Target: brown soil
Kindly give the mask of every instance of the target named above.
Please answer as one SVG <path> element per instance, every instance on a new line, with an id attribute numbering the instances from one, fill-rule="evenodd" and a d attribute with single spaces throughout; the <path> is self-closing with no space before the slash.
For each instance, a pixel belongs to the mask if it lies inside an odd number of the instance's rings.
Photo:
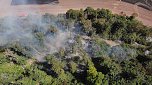
<path id="1" fill-rule="evenodd" d="M 29 14 L 34 12 L 40 14 L 48 13 L 55 14 L 55 15 L 60 13 L 64 13 L 69 9 L 79 9 L 83 8 L 84 9 L 89 6 L 95 8 L 106 8 L 112 10 L 113 13 L 119 14 L 123 11 L 124 13 L 128 15 L 132 15 L 134 13 L 138 13 L 138 15 L 137 19 L 141 21 L 146 25 L 152 26 L 152 11 L 150 11 L 146 9 L 140 7 L 136 7 L 135 5 L 124 2 L 120 2 L 119 0 L 59 0 L 59 4 L 49 4 L 33 5 L 11 5 L 11 0 L 0 0 L 0 16 L 13 16 L 11 15 L 25 16 Z"/>

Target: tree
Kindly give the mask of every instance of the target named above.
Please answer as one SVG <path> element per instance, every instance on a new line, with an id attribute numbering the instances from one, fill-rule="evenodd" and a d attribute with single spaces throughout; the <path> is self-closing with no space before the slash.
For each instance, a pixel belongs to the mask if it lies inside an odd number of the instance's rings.
<path id="1" fill-rule="evenodd" d="M 122 36 L 125 30 L 126 26 L 126 25 L 123 21 L 119 20 L 117 21 L 116 21 L 112 24 L 111 33 L 112 39 L 116 40 L 114 39 L 118 40 L 121 39 Z"/>
<path id="2" fill-rule="evenodd" d="M 22 73 L 24 72 L 23 68 L 20 66 L 14 64 L 6 63 L 2 63 L 4 64 L 0 64 L 0 76 L 1 74 L 0 79 L 0 83 L 3 84 L 14 84 L 16 81 L 17 80 L 21 78 L 22 77 L 23 77 Z"/>
<path id="3" fill-rule="evenodd" d="M 5 57 L 4 53 L 0 52 L 0 64 L 2 64 L 8 62 L 10 61 Z"/>
<path id="4" fill-rule="evenodd" d="M 71 9 L 67 11 L 66 14 L 66 18 L 69 19 L 78 19 L 80 14 L 79 11 L 80 10 L 75 10 Z M 81 14 L 82 14 L 82 13 L 81 12 Z"/>
<path id="5" fill-rule="evenodd" d="M 107 20 L 111 18 L 112 16 L 112 12 L 110 10 L 106 9 L 97 9 L 97 15 L 98 13 L 97 17 L 100 18 L 106 18 Z"/>
<path id="6" fill-rule="evenodd" d="M 93 52 L 91 53 L 94 53 L 94 57 L 101 57 L 109 55 L 109 53 L 108 53 L 110 49 L 110 47 L 107 43 L 103 41 L 99 38 L 100 39 L 96 38 L 95 41 L 95 43 L 93 45 Z"/>
<path id="7" fill-rule="evenodd" d="M 55 34 L 58 32 L 57 28 L 53 27 L 55 26 L 50 25 L 49 29 L 47 30 L 46 34 L 52 34 L 50 33 Z"/>
<path id="8" fill-rule="evenodd" d="M 110 58 L 106 56 L 104 57 L 93 58 L 93 60 L 94 64 L 98 71 L 103 73 L 103 74 L 111 76 L 111 77 L 115 77 L 117 75 L 122 72 L 121 67 L 120 65 L 115 62 Z"/>
<path id="9" fill-rule="evenodd" d="M 105 27 L 104 27 L 106 20 L 102 18 L 103 19 L 99 19 L 95 21 L 94 21 L 92 26 L 95 28 L 96 28 L 96 32 L 97 34 L 101 34 L 105 31 Z"/>
<path id="10" fill-rule="evenodd" d="M 78 65 L 72 61 L 69 63 L 70 70 L 73 74 L 74 73 L 77 71 L 77 67 Z"/>
<path id="11" fill-rule="evenodd" d="M 64 63 L 63 63 L 59 60 L 53 56 L 52 55 L 48 55 L 47 57 L 46 55 L 46 60 L 47 60 L 50 65 L 51 63 L 51 67 L 50 67 L 57 75 L 58 76 L 63 73 L 61 72 L 64 72 L 63 67 L 64 67 Z"/>
<path id="12" fill-rule="evenodd" d="M 107 23 L 106 20 L 103 18 L 99 18 L 101 19 L 98 19 L 94 21 L 92 26 L 96 29 L 96 34 L 98 34 L 103 38 L 109 38 L 111 27 L 111 26 L 108 21 Z"/>
<path id="13" fill-rule="evenodd" d="M 65 51 L 62 47 L 59 51 L 59 55 L 60 57 L 64 57 L 65 55 Z"/>
<path id="14" fill-rule="evenodd" d="M 31 79 L 33 78 L 25 77 L 23 78 L 21 79 L 23 80 L 16 81 L 18 82 L 14 84 L 18 84 L 29 85 L 32 85 L 39 84 L 39 83 L 33 80 Z"/>
<path id="15" fill-rule="evenodd" d="M 81 20 L 80 24 L 82 27 L 82 31 L 88 35 L 91 35 L 93 32 L 92 24 L 91 20 L 83 20 L 85 19 Z"/>
<path id="16" fill-rule="evenodd" d="M 139 37 L 135 34 L 137 33 L 128 33 L 124 35 L 123 36 L 122 40 L 126 43 L 130 44 L 134 44 L 138 38 Z"/>
<path id="17" fill-rule="evenodd" d="M 88 7 L 84 10 L 84 13 L 86 17 L 86 19 L 90 19 L 88 20 L 92 19 L 91 20 L 95 18 L 96 18 L 97 14 L 96 10 L 92 9 L 94 8 Z"/>
<path id="18" fill-rule="evenodd" d="M 91 84 L 96 85 L 101 85 L 102 83 L 103 78 L 104 80 L 104 74 L 101 73 L 103 72 L 97 72 L 97 71 L 93 64 L 89 63 L 91 64 L 88 63 L 87 77 L 88 84 L 89 84 L 93 85 Z"/>
<path id="19" fill-rule="evenodd" d="M 145 70 L 140 63 L 139 64 L 136 60 L 132 59 L 129 61 L 125 61 L 121 63 L 122 68 L 123 72 L 121 73 L 121 77 L 125 79 L 126 81 L 126 83 L 130 83 L 143 84 L 143 83 L 145 80 L 144 75 L 145 77 L 145 73 L 146 71 Z"/>

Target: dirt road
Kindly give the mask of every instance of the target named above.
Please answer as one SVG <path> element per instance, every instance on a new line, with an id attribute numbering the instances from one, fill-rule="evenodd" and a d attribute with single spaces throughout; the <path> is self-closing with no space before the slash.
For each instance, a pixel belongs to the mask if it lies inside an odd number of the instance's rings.
<path id="1" fill-rule="evenodd" d="M 113 13 L 117 13 L 118 14 L 123 11 L 125 13 L 128 15 L 131 15 L 133 13 L 137 13 L 140 15 L 136 18 L 141 21 L 146 25 L 152 26 L 152 11 L 149 11 L 143 8 L 139 7 L 136 6 L 125 2 L 121 2 L 117 0 L 59 0 L 59 4 L 49 4 L 33 5 L 11 5 L 11 0 L 0 0 L 0 16 L 10 16 L 15 15 L 22 16 L 26 15 L 25 16 L 31 13 L 36 13 L 41 14 L 48 13 L 55 14 L 55 15 L 60 13 L 64 13 L 69 9 L 79 9 L 83 8 L 84 9 L 89 6 L 95 8 L 106 8 L 112 10 Z"/>

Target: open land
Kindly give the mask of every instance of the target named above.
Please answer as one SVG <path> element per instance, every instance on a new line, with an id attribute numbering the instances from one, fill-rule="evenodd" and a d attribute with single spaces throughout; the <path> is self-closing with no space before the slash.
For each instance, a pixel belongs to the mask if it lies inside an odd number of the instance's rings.
<path id="1" fill-rule="evenodd" d="M 1 0 L 0 3 L 0 16 L 13 16 L 11 15 L 25 16 L 31 13 L 43 14 L 48 13 L 58 15 L 56 14 L 62 13 L 66 13 L 67 10 L 72 9 L 81 9 L 81 8 L 85 9 L 87 7 L 100 8 L 110 9 L 113 13 L 120 14 L 122 12 L 126 13 L 125 14 L 130 16 L 131 15 L 134 13 L 137 13 L 138 15 L 137 19 L 140 21 L 142 21 L 144 25 L 152 26 L 152 11 L 150 11 L 141 7 L 136 6 L 136 5 L 124 2 L 117 0 L 61 0 L 57 1 L 60 3 L 41 4 L 28 4 L 16 5 L 12 5 L 12 0 Z"/>

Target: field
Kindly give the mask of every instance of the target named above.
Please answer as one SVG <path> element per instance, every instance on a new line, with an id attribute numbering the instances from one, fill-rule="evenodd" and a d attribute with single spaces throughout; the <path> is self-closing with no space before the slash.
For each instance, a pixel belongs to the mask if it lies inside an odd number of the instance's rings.
<path id="1" fill-rule="evenodd" d="M 152 26 L 152 12 L 140 7 L 136 7 L 135 5 L 124 2 L 120 2 L 117 0 L 100 0 L 65 0 L 59 0 L 59 3 L 57 4 L 52 3 L 48 4 L 44 4 L 38 5 L 34 4 L 22 5 L 11 5 L 11 0 L 1 0 L 0 3 L 0 16 L 8 16 L 12 15 L 25 16 L 31 13 L 31 12 L 34 13 L 42 14 L 47 13 L 55 14 L 55 15 L 60 13 L 64 13 L 69 9 L 78 9 L 85 8 L 89 6 L 95 8 L 106 8 L 112 10 L 113 13 L 121 14 L 119 13 L 123 11 L 124 13 L 128 15 L 132 15 L 133 13 L 137 13 L 138 15 L 137 19 L 141 21 L 146 25 Z"/>
<path id="2" fill-rule="evenodd" d="M 121 0 L 127 2 L 138 5 L 139 6 L 147 9 L 151 11 L 152 11 L 152 0 Z"/>
<path id="3" fill-rule="evenodd" d="M 138 13 L 138 19 L 144 23 L 146 25 L 152 26 L 152 12 L 140 7 L 135 7 L 137 6 L 128 3 L 122 2 L 117 1 L 119 0 L 99 0 L 67 0 L 59 0 L 59 3 L 57 4 L 53 4 L 55 3 L 36 5 L 37 4 L 19 5 L 11 5 L 11 0 L 1 0 L 0 3 L 0 16 L 15 15 L 21 16 L 25 16 L 31 13 L 32 12 L 41 14 L 48 13 L 54 14 L 65 13 L 68 9 L 72 8 L 73 9 L 79 9 L 88 7 L 88 6 L 96 8 L 105 8 L 109 9 L 113 11 L 113 13 L 117 13 L 118 14 L 123 11 L 124 12 L 128 15 L 131 15 L 133 13 Z"/>

